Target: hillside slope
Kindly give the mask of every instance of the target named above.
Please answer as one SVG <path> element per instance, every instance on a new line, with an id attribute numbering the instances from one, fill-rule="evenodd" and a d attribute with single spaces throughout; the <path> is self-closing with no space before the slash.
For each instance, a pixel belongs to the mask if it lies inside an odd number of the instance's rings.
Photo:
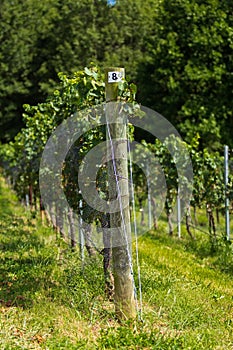
<path id="1" fill-rule="evenodd" d="M 163 233 L 164 227 L 161 222 L 158 232 L 150 232 L 139 239 L 139 255 L 141 267 L 143 302 L 143 322 L 118 324 L 114 317 L 114 306 L 105 299 L 101 257 L 97 256 L 93 259 L 86 258 L 83 266 L 81 266 L 79 252 L 72 253 L 65 244 L 52 230 L 41 225 L 39 218 L 34 219 L 29 211 L 21 207 L 14 195 L 1 176 L 0 181 L 0 349 L 122 349 L 233 349 L 233 284 L 230 266 L 222 271 L 220 262 L 227 264 L 226 253 L 211 254 L 207 242 L 190 242 L 188 238 L 180 241 Z"/>

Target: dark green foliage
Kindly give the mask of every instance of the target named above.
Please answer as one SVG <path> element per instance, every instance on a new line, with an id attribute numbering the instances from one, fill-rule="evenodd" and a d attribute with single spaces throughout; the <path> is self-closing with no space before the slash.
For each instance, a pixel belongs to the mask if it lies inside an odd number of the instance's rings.
<path id="1" fill-rule="evenodd" d="M 0 26 L 0 39 L 1 43 L 0 52 L 1 65 L 0 84 L 1 111 L 0 118 L 1 133 L 0 138 L 5 141 L 11 139 L 23 125 L 21 117 L 24 103 L 32 105 L 44 101 L 58 83 L 58 73 L 62 71 L 69 73 L 79 69 L 95 58 L 95 53 L 99 45 L 99 30 L 95 24 L 96 19 L 103 19 L 103 11 L 108 8 L 105 1 L 94 2 L 89 0 L 80 2 L 70 1 L 61 2 L 44 0 L 38 2 L 27 0 L 22 2 L 18 0 L 13 3 L 3 0 L 0 6 L 1 17 Z"/>
<path id="2" fill-rule="evenodd" d="M 13 138 L 23 125 L 22 115 L 24 103 L 34 105 L 45 100 L 59 82 L 58 75 L 61 71 L 69 75 L 94 61 L 102 67 L 117 65 L 125 67 L 128 78 L 136 82 L 139 88 L 139 100 L 145 105 L 158 111 L 171 121 L 189 141 L 198 131 L 200 135 L 200 147 L 217 150 L 223 142 L 232 146 L 231 134 L 232 130 L 232 54 L 233 42 L 231 5 L 228 0 L 209 0 L 205 2 L 190 0 L 168 1 L 121 0 L 111 7 L 106 0 L 87 0 L 80 2 L 72 0 L 58 2 L 45 0 L 37 2 L 30 0 L 10 2 L 3 0 L 0 5 L 1 20 L 0 25 L 0 59 L 1 63 L 0 84 L 1 109 L 0 114 L 0 139 L 5 142 Z"/>
<path id="3" fill-rule="evenodd" d="M 24 199 L 30 187 L 34 193 L 35 197 L 39 198 L 39 172 L 41 156 L 45 146 L 53 131 L 65 120 L 78 111 L 77 128 L 83 131 L 90 117 L 98 119 L 98 115 L 90 116 L 86 110 L 91 107 L 103 104 L 105 97 L 105 91 L 104 76 L 98 67 L 92 66 L 91 67 L 74 73 L 71 78 L 62 73 L 59 73 L 60 85 L 58 89 L 54 91 L 46 102 L 40 103 L 36 106 L 24 105 L 25 112 L 23 116 L 26 127 L 21 129 L 15 138 L 15 141 L 4 145 L 0 148 L 0 157 L 8 175 L 10 175 L 14 184 L 14 188 L 20 198 Z M 105 138 L 106 130 L 99 127 L 92 131 L 84 132 L 82 136 L 71 148 L 67 155 L 63 171 L 63 182 L 68 201 L 73 209 L 78 210 L 79 206 L 79 200 L 77 178 L 78 170 L 81 162 L 87 153 L 95 146 Z M 131 103 L 135 100 L 136 86 L 125 81 L 119 84 L 118 94 L 121 100 Z M 91 208 L 83 201 L 83 209 L 85 220 L 92 221 L 99 217 L 99 213 Z M 104 168 L 98 178 L 99 188 L 103 190 L 106 180 L 105 172 Z"/>
<path id="4" fill-rule="evenodd" d="M 51 1 L 43 0 L 39 2 L 35 2 L 30 0 L 9 2 L 10 1 L 2 0 L 0 6 L 1 19 L 0 24 L 0 36 L 1 46 L 0 50 L 1 68 L 0 91 L 1 106 L 0 123 L 1 131 L 0 138 L 7 141 L 13 137 L 22 125 L 22 107 L 25 102 L 34 104 L 42 100 L 46 96 L 40 87 L 43 82 L 56 77 L 50 66 L 46 68 L 46 62 L 49 58 L 48 49 L 54 52 L 54 48 L 50 49 L 52 44 L 48 37 L 48 33 L 53 33 L 54 27 L 54 21 L 58 15 L 58 11 L 56 7 L 56 1 Z M 48 76 L 48 69 L 51 71 Z M 41 45 L 37 44 L 41 41 Z"/>
<path id="5" fill-rule="evenodd" d="M 54 1 L 42 0 L 38 2 L 27 0 L 22 2 L 17 0 L 13 3 L 3 0 L 0 5 L 1 20 L 0 25 L 0 58 L 1 62 L 0 87 L 1 110 L 0 115 L 0 139 L 4 141 L 11 140 L 23 124 L 22 115 L 24 103 L 34 105 L 45 100 L 59 82 L 58 73 L 62 71 L 66 74 L 71 74 L 92 62 L 99 63 L 103 67 L 107 65 L 118 65 L 125 66 L 129 77 L 135 78 L 137 62 L 141 59 L 144 39 L 152 25 L 152 21 L 148 20 L 149 4 L 142 6 L 143 1 L 124 1 L 111 8 L 105 0 L 65 1 Z"/>
<path id="6" fill-rule="evenodd" d="M 232 30 L 232 11 L 228 1 L 210 0 L 204 2 L 193 0 L 183 0 L 175 1 L 165 0 L 160 3 L 156 21 L 155 32 L 153 36 L 148 37 L 147 44 L 148 49 L 146 58 L 139 71 L 139 84 L 143 103 L 155 109 L 169 119 L 182 133 L 188 142 L 198 131 L 201 137 L 200 146 L 215 150 L 224 142 L 232 146 L 232 139 L 229 135 L 232 131 L 232 80 L 231 76 L 232 64 L 233 35 Z"/>

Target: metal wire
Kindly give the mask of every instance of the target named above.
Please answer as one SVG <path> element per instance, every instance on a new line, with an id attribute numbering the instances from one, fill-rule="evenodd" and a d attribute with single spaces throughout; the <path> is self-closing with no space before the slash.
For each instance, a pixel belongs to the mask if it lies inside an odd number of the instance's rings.
<path id="1" fill-rule="evenodd" d="M 127 141 L 129 158 L 130 172 L 130 178 L 132 194 L 133 217 L 134 225 L 135 246 L 136 252 L 136 260 L 138 277 L 139 297 L 139 305 L 138 312 L 139 320 L 142 320 L 142 287 L 141 280 L 140 263 L 139 259 L 138 240 L 137 222 L 136 219 L 136 213 L 135 196 L 133 178 L 133 170 L 131 152 L 129 136 L 127 133 Z M 128 134 L 128 129 L 127 132 Z M 136 291 L 136 286 L 135 289 Z"/>

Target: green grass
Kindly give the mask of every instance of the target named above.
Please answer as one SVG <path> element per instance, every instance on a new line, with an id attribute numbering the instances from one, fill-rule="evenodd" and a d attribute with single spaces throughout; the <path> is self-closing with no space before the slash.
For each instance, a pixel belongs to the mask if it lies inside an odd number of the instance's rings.
<path id="1" fill-rule="evenodd" d="M 214 250 L 207 237 L 197 232 L 195 241 L 191 242 L 184 232 L 181 240 L 167 236 L 165 223 L 161 222 L 158 232 L 151 231 L 139 238 L 139 254 L 141 266 L 143 301 L 143 322 L 127 323 L 118 324 L 114 316 L 114 307 L 104 296 L 104 284 L 101 257 L 86 260 L 82 268 L 78 252 L 72 253 L 63 241 L 57 238 L 53 230 L 42 226 L 39 218 L 33 218 L 31 214 L 19 205 L 16 197 L 1 178 L 0 183 L 0 349 L 72 349 L 198 349 L 233 349 L 233 262 L 231 245 L 219 237 Z"/>

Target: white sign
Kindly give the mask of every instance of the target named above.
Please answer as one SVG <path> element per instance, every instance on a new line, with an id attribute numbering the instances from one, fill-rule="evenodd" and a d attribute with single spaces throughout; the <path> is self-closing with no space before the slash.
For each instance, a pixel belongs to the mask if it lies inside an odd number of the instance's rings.
<path id="1" fill-rule="evenodd" d="M 122 81 L 123 77 L 123 72 L 116 72 L 112 71 L 114 72 L 108 72 L 108 83 L 116 83 Z"/>

